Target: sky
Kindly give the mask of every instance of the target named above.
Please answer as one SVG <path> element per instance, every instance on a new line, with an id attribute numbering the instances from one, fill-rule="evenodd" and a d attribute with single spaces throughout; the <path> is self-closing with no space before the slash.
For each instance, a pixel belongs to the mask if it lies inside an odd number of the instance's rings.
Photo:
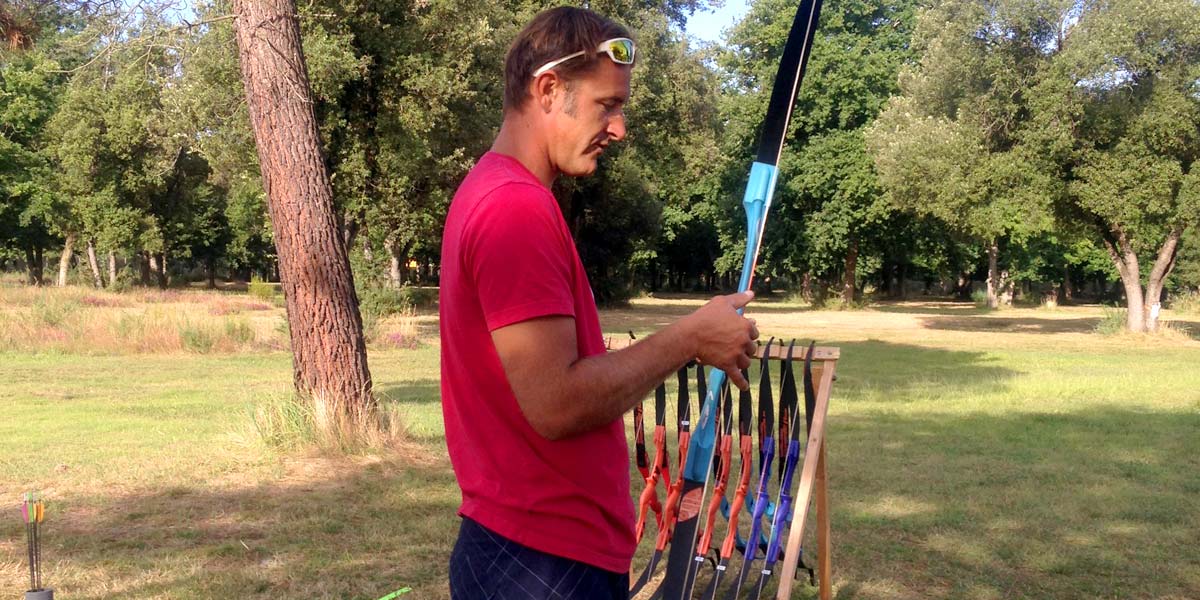
<path id="1" fill-rule="evenodd" d="M 724 6 L 714 12 L 697 12 L 688 19 L 686 29 L 688 33 L 700 39 L 713 42 L 720 42 L 722 30 L 732 25 L 748 11 L 748 0 L 725 0 Z"/>

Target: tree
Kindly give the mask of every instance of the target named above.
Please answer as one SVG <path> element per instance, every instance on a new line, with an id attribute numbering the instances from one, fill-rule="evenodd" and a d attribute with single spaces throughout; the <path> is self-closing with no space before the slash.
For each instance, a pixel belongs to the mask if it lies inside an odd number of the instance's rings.
<path id="1" fill-rule="evenodd" d="M 59 64 L 41 52 L 11 52 L 0 57 L 0 246 L 16 250 L 24 256 L 29 283 L 40 286 L 43 282 L 44 253 L 53 241 L 53 210 L 54 198 L 49 188 L 49 163 L 46 151 L 47 124 L 57 107 L 57 93 L 62 83 Z"/>
<path id="2" fill-rule="evenodd" d="M 319 137 L 295 4 L 292 0 L 234 0 L 235 30 L 244 87 L 270 212 L 286 304 L 293 355 L 294 385 L 299 394 L 314 401 L 321 426 L 365 426 L 376 414 L 361 319 L 347 252 L 341 237 Z"/>
<path id="3" fill-rule="evenodd" d="M 1089 226 L 1102 241 L 1122 281 L 1127 304 L 1127 329 L 1135 332 L 1156 330 L 1159 303 L 1168 277 L 1176 265 L 1186 229 L 1200 221 L 1200 110 L 1200 5 L 1187 0 L 1080 3 L 1059 21 L 1061 30 L 1055 62 L 1035 91 L 1039 100 L 1035 107 L 1036 127 L 1030 129 L 1027 142 L 1045 150 L 1043 164 L 1052 175 L 1069 181 L 1060 210 L 1068 218 Z"/>
<path id="4" fill-rule="evenodd" d="M 940 219 L 960 235 L 983 245 L 988 257 L 987 306 L 997 307 L 1010 281 L 1001 268 L 1000 247 L 1007 238 L 1017 242 L 1051 227 L 1051 200 L 1060 188 L 1055 179 L 1032 167 L 1037 157 L 1035 150 L 1020 145 L 1020 137 L 1030 118 L 1030 90 L 1049 61 L 1063 8 L 1051 3 L 1027 3 L 1014 0 L 983 4 L 968 0 L 949 0 L 921 13 L 913 43 L 920 56 L 919 65 L 904 69 L 899 78 L 901 95 L 894 97 L 867 135 L 877 167 L 892 200 L 906 210 Z"/>
<path id="5" fill-rule="evenodd" d="M 853 302 L 858 287 L 860 254 L 882 255 L 886 230 L 893 207 L 885 200 L 864 141 L 863 128 L 873 121 L 896 86 L 896 73 L 911 54 L 909 47 L 915 2 L 854 1 L 832 0 L 824 5 L 808 68 L 794 111 L 788 147 L 781 160 L 776 214 L 769 219 L 762 262 L 770 272 L 793 279 L 801 275 L 806 283 L 813 274 L 831 279 L 840 275 L 842 301 Z M 795 3 L 776 0 L 760 0 L 730 34 L 730 50 L 721 58 L 730 80 L 724 111 L 733 147 L 746 159 L 730 165 L 734 172 L 724 193 L 732 198 L 744 183 L 744 174 L 765 108 L 766 100 L 795 11 Z M 738 235 L 729 236 L 722 262 L 729 269 L 740 265 L 742 230 L 736 218 L 727 226 Z"/>

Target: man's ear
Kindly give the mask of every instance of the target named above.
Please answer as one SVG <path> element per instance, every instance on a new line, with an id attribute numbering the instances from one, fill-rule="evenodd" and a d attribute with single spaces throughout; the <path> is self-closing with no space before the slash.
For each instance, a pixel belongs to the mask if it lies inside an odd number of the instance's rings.
<path id="1" fill-rule="evenodd" d="M 535 78 L 531 85 L 531 91 L 535 105 L 543 112 L 547 114 L 551 112 L 556 94 L 561 89 L 563 82 L 554 71 L 549 71 Z"/>

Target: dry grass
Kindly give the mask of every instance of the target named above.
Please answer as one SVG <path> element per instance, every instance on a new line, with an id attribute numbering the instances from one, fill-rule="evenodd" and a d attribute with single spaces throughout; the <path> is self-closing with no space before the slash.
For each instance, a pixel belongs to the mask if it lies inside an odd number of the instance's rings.
<path id="1" fill-rule="evenodd" d="M 238 353 L 286 350 L 289 345 L 284 309 L 241 293 L 182 290 L 140 290 L 122 294 L 79 287 L 56 288 L 50 287 L 0 286 L 0 346 L 21 352 L 50 352 L 95 355 L 166 353 Z M 430 318 L 411 309 L 373 323 L 370 339 L 371 346 L 389 349 L 414 349 L 420 346 Z"/>

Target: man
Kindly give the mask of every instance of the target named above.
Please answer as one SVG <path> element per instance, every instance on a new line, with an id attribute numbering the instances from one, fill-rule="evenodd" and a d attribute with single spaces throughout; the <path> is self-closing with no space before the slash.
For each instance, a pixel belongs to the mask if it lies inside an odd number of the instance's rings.
<path id="1" fill-rule="evenodd" d="M 635 47 L 626 29 L 585 9 L 561 7 L 539 14 L 519 34 L 506 56 L 503 125 L 491 149 L 468 174 L 452 201 L 444 233 L 441 283 L 442 397 L 448 449 L 462 492 L 462 524 L 450 563 L 451 596 L 456 599 L 626 599 L 634 540 L 627 443 L 622 415 L 662 380 L 693 358 L 726 371 L 735 384 L 748 387 L 738 369 L 749 366 L 758 334 L 753 323 L 735 312 L 753 298 L 749 293 L 714 298 L 702 308 L 623 351 L 606 353 L 590 285 L 551 187 L 555 177 L 592 175 L 603 150 L 626 135 L 623 107 L 628 100 Z"/>

